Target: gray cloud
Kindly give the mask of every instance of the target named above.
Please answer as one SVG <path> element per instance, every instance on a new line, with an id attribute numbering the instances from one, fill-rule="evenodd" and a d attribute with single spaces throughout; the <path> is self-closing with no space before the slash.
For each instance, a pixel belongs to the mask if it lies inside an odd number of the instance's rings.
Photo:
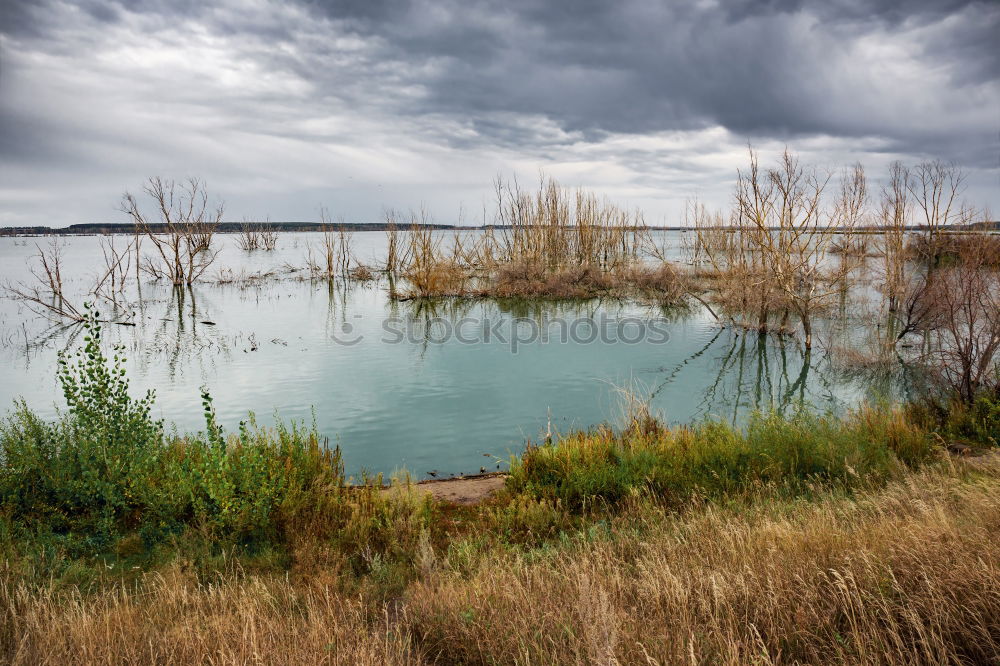
<path id="1" fill-rule="evenodd" d="M 827 146 L 815 156 L 833 160 L 852 146 L 877 160 L 949 158 L 976 172 L 977 194 L 995 198 L 1000 121 L 1000 8 L 995 3 L 952 0 L 807 0 L 658 2 L 653 0 L 550 2 L 522 0 L 302 0 L 290 3 L 203 3 L 194 1 L 0 0 L 0 174 L 13 190 L 41 174 L 84 172 L 118 180 L 185 164 L 193 171 L 217 170 L 235 193 L 270 177 L 276 201 L 288 202 L 295 172 L 311 182 L 317 169 L 295 163 L 294 154 L 326 164 L 331 178 L 398 179 L 398 192 L 413 190 L 433 159 L 435 173 L 466 195 L 470 174 L 534 164 L 597 178 L 595 160 L 622 191 L 652 188 L 654 178 L 672 176 L 679 187 L 712 189 L 721 169 L 664 149 L 660 136 L 691 148 L 685 137 L 712 137 L 723 145 L 693 144 L 700 150 L 729 155 L 744 142 Z M 614 149 L 620 137 L 647 138 L 646 144 Z M 0 184 L 0 216 L 6 206 Z M 232 158 L 235 145 L 246 155 Z M 322 187 L 313 181 L 303 191 Z"/>
<path id="2" fill-rule="evenodd" d="M 881 105 L 879 97 L 909 100 L 950 99 L 956 107 L 969 87 L 988 86 L 995 92 L 1000 72 L 1000 51 L 989 43 L 1000 31 L 1000 8 L 989 2 L 833 2 L 817 1 L 733 2 L 719 8 L 705 2 L 705 9 L 650 1 L 549 3 L 514 0 L 502 3 L 470 2 L 392 2 L 365 4 L 363 11 L 342 2 L 309 3 L 316 14 L 378 41 L 382 61 L 435 63 L 418 81 L 427 92 L 419 111 L 480 116 L 495 111 L 543 114 L 554 118 L 567 130 L 639 132 L 702 127 L 717 123 L 739 133 L 789 137 L 804 133 L 876 135 L 922 143 L 934 127 L 953 135 L 955 128 L 941 122 L 949 104 L 940 102 L 925 117 L 902 119 L 891 105 Z M 884 68 L 886 56 L 854 49 L 866 39 L 899 44 L 899 51 L 887 57 L 941 73 L 933 80 L 903 81 L 868 71 Z M 864 114 L 852 111 L 860 99 L 868 103 Z"/>

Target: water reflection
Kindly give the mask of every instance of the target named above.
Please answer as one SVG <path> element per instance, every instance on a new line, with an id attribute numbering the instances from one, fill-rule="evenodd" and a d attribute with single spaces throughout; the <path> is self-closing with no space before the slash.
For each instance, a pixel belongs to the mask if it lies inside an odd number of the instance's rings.
<path id="1" fill-rule="evenodd" d="M 504 457 L 552 426 L 564 431 L 618 418 L 621 409 L 615 386 L 641 386 L 653 409 L 671 422 L 682 423 L 711 416 L 738 422 L 753 410 L 789 411 L 803 404 L 836 411 L 879 391 L 870 377 L 846 372 L 823 350 L 805 351 L 797 341 L 721 328 L 698 307 L 670 309 L 605 300 L 574 302 L 455 300 L 397 302 L 388 298 L 388 281 L 366 284 L 288 278 L 180 287 L 143 283 L 127 296 L 133 327 L 108 326 L 106 341 L 125 345 L 133 391 L 156 390 L 158 414 L 184 431 L 202 429 L 199 386 L 211 390 L 221 423 L 233 429 L 252 409 L 265 423 L 274 418 L 314 420 L 321 433 L 342 446 L 348 469 L 387 472 L 404 466 L 420 477 L 433 469 L 443 474 L 478 471 L 486 455 Z M 77 327 L 44 328 L 9 301 L 0 303 L 0 357 L 8 370 L 0 384 L 0 404 L 10 405 L 19 394 L 43 414 L 52 415 L 60 398 L 54 376 L 57 350 L 76 344 Z M 294 235 L 287 235 L 267 266 L 242 265 L 243 255 L 234 255 L 232 271 L 262 272 L 295 261 Z M 838 312 L 832 313 L 827 338 L 854 336 L 858 326 L 845 298 Z M 68 239 L 66 252 L 71 263 L 93 249 L 87 239 Z M 589 323 L 613 337 L 568 335 L 569 326 Z M 408 325 L 400 340 L 386 332 L 395 321 Z M 886 376 L 885 389 L 897 391 L 906 378 Z M 24 249 L 0 246 L 0 257 Z M 376 242 L 358 233 L 359 246 Z M 664 327 L 658 338 L 652 323 Z"/>

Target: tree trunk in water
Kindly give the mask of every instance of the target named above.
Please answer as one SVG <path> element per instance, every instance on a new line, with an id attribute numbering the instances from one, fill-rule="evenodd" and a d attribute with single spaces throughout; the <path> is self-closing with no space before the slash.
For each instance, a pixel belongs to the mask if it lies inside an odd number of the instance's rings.
<path id="1" fill-rule="evenodd" d="M 768 323 L 769 311 L 767 308 L 763 308 L 760 312 L 757 328 L 760 331 L 766 331 L 768 327 Z"/>

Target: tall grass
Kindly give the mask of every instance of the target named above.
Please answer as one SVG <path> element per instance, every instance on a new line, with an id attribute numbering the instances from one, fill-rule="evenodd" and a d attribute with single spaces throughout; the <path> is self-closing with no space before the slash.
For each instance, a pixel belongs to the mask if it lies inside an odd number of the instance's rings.
<path id="1" fill-rule="evenodd" d="M 172 564 L 160 572 L 144 575 L 137 585 L 115 585 L 97 595 L 85 595 L 74 589 L 66 592 L 30 590 L 23 586 L 0 584 L 0 659 L 13 664 L 153 664 L 238 664 L 263 663 L 314 664 L 322 663 L 379 665 L 419 663 L 409 635 L 392 621 L 387 609 L 322 587 L 294 584 L 284 577 L 231 572 L 211 583 L 202 582 L 184 563 Z"/>

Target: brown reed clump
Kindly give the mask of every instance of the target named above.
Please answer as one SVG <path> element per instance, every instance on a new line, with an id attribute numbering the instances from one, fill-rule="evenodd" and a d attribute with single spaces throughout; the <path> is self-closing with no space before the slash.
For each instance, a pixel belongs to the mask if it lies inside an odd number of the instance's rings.
<path id="1" fill-rule="evenodd" d="M 543 178 L 536 192 L 522 190 L 516 180 L 495 182 L 497 219 L 479 235 L 471 237 L 456 231 L 450 238 L 430 228 L 425 211 L 412 214 L 404 251 L 400 251 L 396 228 L 398 213 L 387 212 L 389 249 L 386 267 L 390 275 L 397 270 L 410 286 L 395 292 L 398 298 L 426 298 L 456 296 L 482 296 L 573 299 L 623 292 L 634 287 L 622 280 L 649 259 L 647 228 L 640 212 L 630 213 L 585 191 L 572 192 L 551 179 Z M 670 292 L 656 300 L 678 300 L 673 288 L 681 282 L 672 280 Z M 644 278 L 643 290 L 650 290 L 655 284 Z M 663 262 L 655 260 L 654 271 Z"/>
<path id="2" fill-rule="evenodd" d="M 355 281 L 362 282 L 370 282 L 376 279 L 374 272 L 367 265 L 359 263 L 350 269 L 348 275 L 349 278 Z"/>
<path id="3" fill-rule="evenodd" d="M 442 250 L 442 237 L 424 223 L 415 221 L 407 233 L 408 246 L 406 254 L 409 259 L 401 275 L 409 283 L 410 289 L 403 292 L 404 297 L 413 298 L 429 298 L 467 295 L 466 286 L 470 277 L 468 270 L 453 253 L 449 255 Z"/>
<path id="4" fill-rule="evenodd" d="M 519 262 L 502 266 L 498 269 L 491 292 L 495 296 L 503 298 L 522 298 L 541 297 L 561 299 L 571 299 L 586 298 L 608 292 L 612 288 L 613 283 L 610 275 L 592 266 L 580 266 L 552 271 L 548 270 L 540 263 Z"/>

